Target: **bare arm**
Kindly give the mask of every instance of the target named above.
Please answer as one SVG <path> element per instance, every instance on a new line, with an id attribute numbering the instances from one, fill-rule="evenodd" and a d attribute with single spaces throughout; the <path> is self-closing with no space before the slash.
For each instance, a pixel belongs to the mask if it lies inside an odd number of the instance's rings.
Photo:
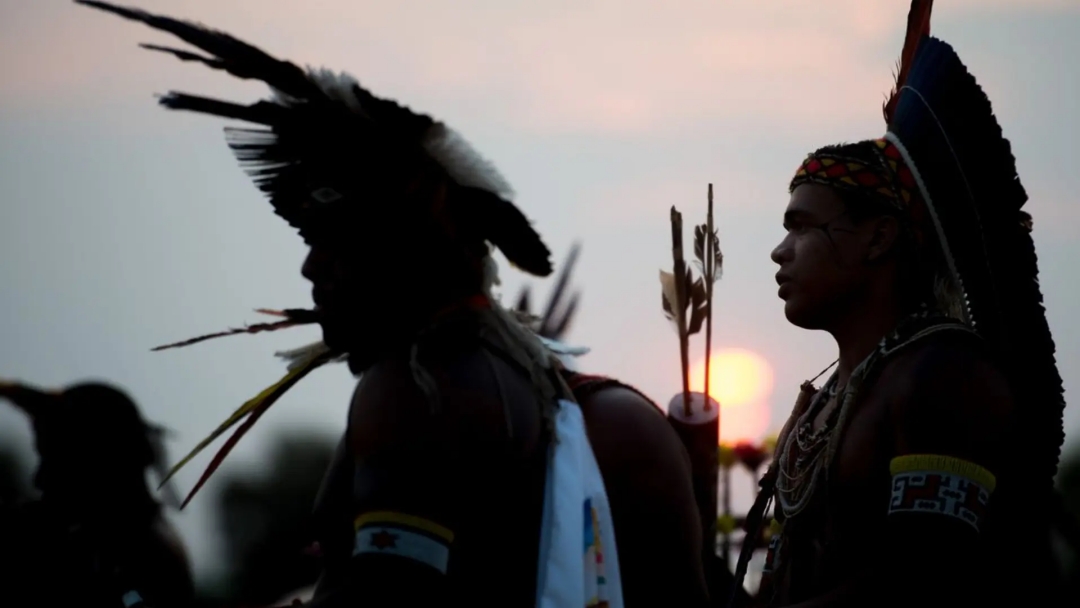
<path id="1" fill-rule="evenodd" d="M 701 557 L 702 534 L 692 490 L 689 459 L 679 439 L 656 407 L 634 392 L 623 388 L 612 388 L 595 393 L 583 407 L 591 443 L 604 476 L 615 522 L 623 592 L 627 607 L 666 606 L 694 607 L 709 605 Z"/>
<path id="2" fill-rule="evenodd" d="M 1006 445 L 1007 422 L 1014 404 L 1007 383 L 1000 370 L 967 344 L 938 344 L 918 352 L 902 377 L 889 379 L 888 388 L 897 388 L 889 412 L 893 456 L 889 472 L 891 494 L 889 503 L 881 506 L 888 512 L 886 535 L 881 540 L 883 558 L 863 577 L 828 595 L 795 605 L 799 608 L 854 606 L 937 606 L 982 605 L 974 598 L 993 582 L 981 578 L 982 529 L 991 508 Z"/>
<path id="3" fill-rule="evenodd" d="M 494 594 L 503 582 L 531 601 L 533 590 L 522 585 L 535 585 L 535 549 L 531 559 L 518 559 L 533 536 L 537 536 L 538 522 L 532 522 L 516 485 L 524 485 L 522 471 L 516 467 L 520 444 L 540 432 L 539 407 L 513 395 L 522 381 L 504 373 L 497 379 L 489 354 L 478 351 L 463 355 L 446 365 L 428 365 L 439 384 L 441 401 L 436 409 L 418 388 L 406 361 L 388 362 L 366 372 L 350 409 L 348 440 L 356 469 L 352 484 L 352 508 L 355 534 L 351 560 L 333 588 L 322 591 L 312 605 L 321 608 L 419 605 L 440 606 L 463 591 L 490 588 Z M 507 420 L 507 412 L 515 408 L 533 415 L 533 420 Z M 537 487 L 536 512 L 541 508 L 542 487 Z M 522 528 L 508 529 L 509 520 L 521 521 Z"/>

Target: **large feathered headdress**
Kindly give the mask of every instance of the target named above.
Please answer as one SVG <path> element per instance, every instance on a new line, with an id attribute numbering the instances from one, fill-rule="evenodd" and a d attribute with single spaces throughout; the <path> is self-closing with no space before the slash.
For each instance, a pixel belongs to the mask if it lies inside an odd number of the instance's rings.
<path id="1" fill-rule="evenodd" d="M 889 124 L 886 139 L 897 147 L 912 171 L 921 196 L 936 229 L 955 282 L 965 296 L 965 318 L 994 349 L 1014 381 L 1022 411 L 1017 436 L 1030 451 L 1032 490 L 1050 496 L 1063 440 L 1064 388 L 1055 362 L 1055 347 L 1048 324 L 1039 285 L 1037 258 L 1031 232 L 1031 216 L 1021 209 L 1029 199 L 1019 178 L 1010 144 L 994 116 L 990 101 L 949 44 L 926 35 L 917 46 L 905 79 L 899 82 L 895 100 L 886 107 Z"/>
<path id="2" fill-rule="evenodd" d="M 894 90 L 883 107 L 888 130 L 883 138 L 845 147 L 827 147 L 810 155 L 800 168 L 790 187 L 809 182 L 860 191 L 893 204 L 937 236 L 949 279 L 962 296 L 960 316 L 983 337 L 1003 363 L 1016 388 L 1021 409 L 1016 435 L 1029 468 L 1028 480 L 1035 501 L 1050 497 L 1063 439 L 1064 390 L 1055 359 L 1055 348 L 1042 303 L 1030 215 L 1022 209 L 1028 198 L 1019 179 L 1011 147 L 993 113 L 990 101 L 950 45 L 930 35 L 931 0 L 914 0 L 909 13 L 908 28 Z M 857 145 L 874 153 L 852 159 L 836 153 L 838 149 L 853 150 Z"/>
<path id="3" fill-rule="evenodd" d="M 455 237 L 496 246 L 513 266 L 533 275 L 546 276 L 553 272 L 548 249 L 522 212 L 509 201 L 511 189 L 490 163 L 481 158 L 455 131 L 430 117 L 373 95 L 351 77 L 321 69 L 304 69 L 270 55 L 231 36 L 200 25 L 101 2 L 75 0 L 79 3 L 134 20 L 174 35 L 208 54 L 149 44 L 141 46 L 224 71 L 236 77 L 264 81 L 272 90 L 272 98 L 245 105 L 176 92 L 160 97 L 160 104 L 169 109 L 188 110 L 251 123 L 260 128 L 226 128 L 226 141 L 257 186 L 267 195 L 274 209 L 309 242 L 346 243 L 357 238 L 354 228 L 358 218 L 380 217 L 378 209 L 414 205 L 398 212 L 397 217 L 440 213 L 440 221 Z M 240 425 L 221 448 L 182 505 L 186 505 L 237 442 L 279 397 L 315 368 L 344 358 L 321 343 L 278 354 L 290 363 L 285 377 L 244 404 L 169 472 L 169 477 L 229 428 Z M 154 350 L 184 346 L 226 335 L 271 331 L 319 321 L 316 313 L 307 309 L 259 310 L 282 320 L 201 336 Z M 448 191 L 439 201 L 410 199 L 420 180 L 433 174 L 441 179 Z"/>
<path id="4" fill-rule="evenodd" d="M 273 98 L 246 105 L 175 92 L 162 96 L 159 103 L 169 109 L 188 110 L 261 125 L 258 129 L 226 128 L 228 144 L 259 188 L 267 194 L 276 212 L 310 240 L 335 227 L 333 221 L 321 221 L 325 208 L 400 205 L 421 168 L 433 168 L 444 175 L 453 191 L 446 198 L 457 229 L 497 246 L 512 264 L 530 274 L 545 276 L 551 273 L 550 252 L 525 216 L 508 199 L 512 190 L 490 163 L 481 158 L 454 130 L 426 115 L 416 113 L 392 101 L 374 96 L 350 76 L 321 69 L 304 69 L 272 56 L 227 34 L 191 23 L 102 2 L 75 0 L 80 3 L 167 31 L 210 55 L 145 43 L 143 48 L 168 53 L 184 61 L 194 61 L 244 79 L 263 80 L 273 91 Z"/>

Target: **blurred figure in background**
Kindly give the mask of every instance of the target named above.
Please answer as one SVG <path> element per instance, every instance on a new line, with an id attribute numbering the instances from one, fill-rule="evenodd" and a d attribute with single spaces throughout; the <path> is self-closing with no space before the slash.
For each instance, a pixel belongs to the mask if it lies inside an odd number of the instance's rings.
<path id="1" fill-rule="evenodd" d="M 162 470 L 164 455 L 161 443 L 162 430 L 144 422 L 134 402 L 119 389 L 100 383 L 77 384 L 60 391 L 45 391 L 5 381 L 0 384 L 0 398 L 7 399 L 30 418 L 39 462 L 32 482 L 41 498 L 6 509 L 0 532 L 0 547 L 10 580 L 4 587 L 6 605 L 21 606 L 47 605 L 158 608 L 188 606 L 194 592 L 186 550 L 164 517 L 162 505 L 147 485 L 146 469 Z"/>

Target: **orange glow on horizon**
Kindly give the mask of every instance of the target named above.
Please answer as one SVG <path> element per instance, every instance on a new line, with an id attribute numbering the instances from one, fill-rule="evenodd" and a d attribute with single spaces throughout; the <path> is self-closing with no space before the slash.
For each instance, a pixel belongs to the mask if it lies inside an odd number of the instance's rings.
<path id="1" fill-rule="evenodd" d="M 722 442 L 728 443 L 746 440 L 757 441 L 767 432 L 770 419 L 768 400 L 772 393 L 774 376 L 772 368 L 762 356 L 749 350 L 738 348 L 728 348 L 714 351 L 710 363 L 710 395 L 721 404 L 720 437 Z M 705 363 L 702 358 L 690 368 L 690 390 L 704 391 Z"/>

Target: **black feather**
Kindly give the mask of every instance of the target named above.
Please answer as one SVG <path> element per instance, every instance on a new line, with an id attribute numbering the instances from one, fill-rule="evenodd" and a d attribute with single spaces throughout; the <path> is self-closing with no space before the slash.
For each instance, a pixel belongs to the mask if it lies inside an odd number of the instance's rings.
<path id="1" fill-rule="evenodd" d="M 216 57 L 210 65 L 243 79 L 258 79 L 295 98 L 309 99 L 322 97 L 322 93 L 308 78 L 304 71 L 294 64 L 276 59 L 259 49 L 222 32 L 214 31 L 198 24 L 152 14 L 139 9 L 118 6 L 107 3 L 87 0 L 76 0 L 76 3 L 95 8 L 132 20 L 141 22 L 153 28 L 170 33 Z"/>
<path id="2" fill-rule="evenodd" d="M 550 251 L 524 215 L 516 206 L 487 190 L 469 187 L 460 187 L 452 200 L 455 213 L 460 219 L 463 228 L 486 240 L 503 252 L 509 262 L 523 271 L 536 276 L 549 276 L 553 270 Z"/>
<path id="3" fill-rule="evenodd" d="M 558 318 L 557 322 L 553 321 L 549 328 L 545 328 L 551 339 L 562 340 L 569 330 L 579 305 L 581 294 L 576 291 L 564 308 L 562 313 Z"/>
<path id="4" fill-rule="evenodd" d="M 530 295 L 530 290 L 528 286 L 526 286 L 522 289 L 514 309 L 518 312 L 529 314 L 531 314 Z"/>
<path id="5" fill-rule="evenodd" d="M 542 327 L 550 327 L 553 323 L 553 317 L 558 309 L 562 307 L 564 298 L 571 274 L 575 265 L 581 249 L 580 243 L 575 243 L 572 247 L 557 277 L 556 282 L 542 317 Z"/>
<path id="6" fill-rule="evenodd" d="M 168 109 L 192 111 L 264 125 L 272 125 L 284 119 L 288 110 L 276 104 L 265 102 L 259 102 L 249 105 L 244 105 L 180 93 L 171 92 L 158 99 L 160 104 Z"/>
<path id="7" fill-rule="evenodd" d="M 180 49 L 145 43 L 138 45 L 143 49 L 161 52 L 172 55 L 182 61 L 194 61 L 205 65 L 214 69 L 225 69 L 225 65 L 223 61 Z"/>

